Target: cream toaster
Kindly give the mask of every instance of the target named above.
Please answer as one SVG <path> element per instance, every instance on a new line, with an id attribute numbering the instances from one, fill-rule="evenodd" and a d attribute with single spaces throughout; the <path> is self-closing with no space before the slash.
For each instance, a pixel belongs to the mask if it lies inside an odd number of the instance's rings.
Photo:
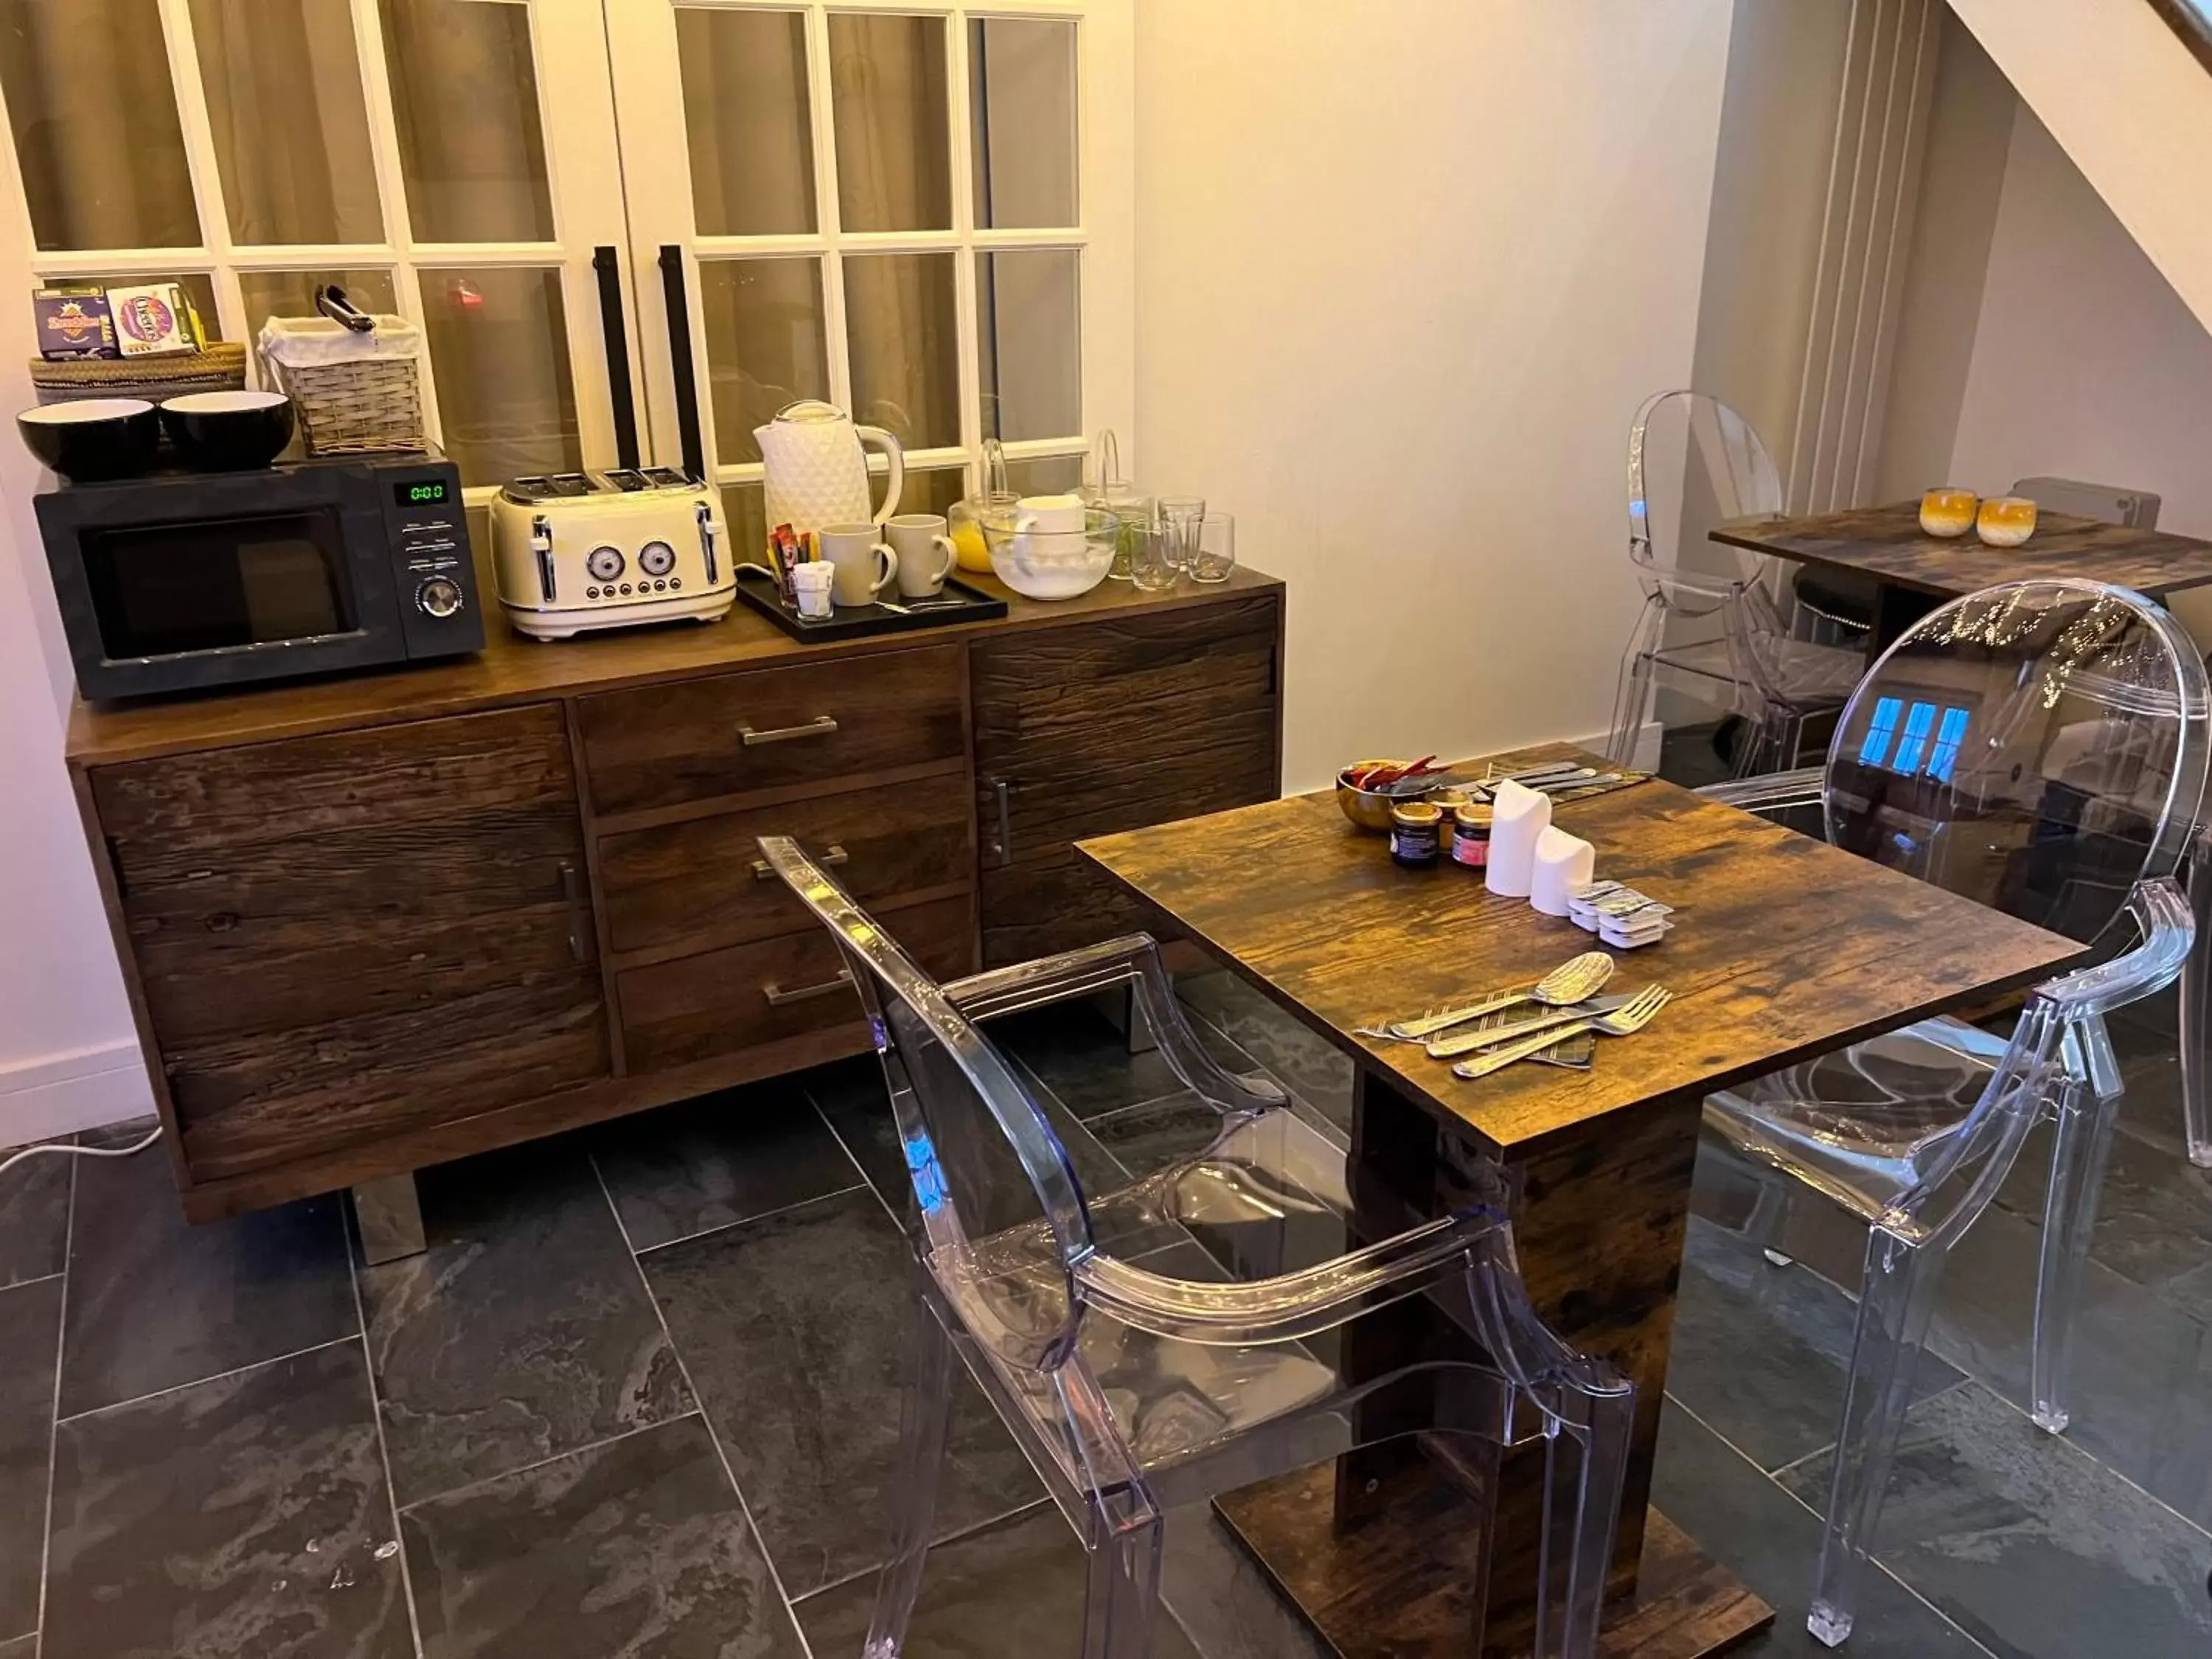
<path id="1" fill-rule="evenodd" d="M 682 471 L 658 467 L 523 477 L 505 485 L 490 507 L 495 570 L 501 601 L 513 628 L 527 637 L 558 640 L 586 631 L 683 618 L 715 621 L 729 611 L 736 595 L 735 571 L 716 494 Z"/>

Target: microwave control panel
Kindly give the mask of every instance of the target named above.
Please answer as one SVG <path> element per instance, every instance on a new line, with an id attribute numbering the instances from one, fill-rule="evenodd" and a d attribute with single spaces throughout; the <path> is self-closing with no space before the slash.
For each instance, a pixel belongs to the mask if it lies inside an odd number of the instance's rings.
<path id="1" fill-rule="evenodd" d="M 477 651 L 485 641 L 461 483 L 451 461 L 428 461 L 378 468 L 392 562 L 394 586 L 410 659 L 422 659 Z"/>

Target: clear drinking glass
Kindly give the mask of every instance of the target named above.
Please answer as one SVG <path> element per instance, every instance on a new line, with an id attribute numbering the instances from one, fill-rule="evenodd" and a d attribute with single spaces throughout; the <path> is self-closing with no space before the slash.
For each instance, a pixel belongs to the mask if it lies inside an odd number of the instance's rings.
<path id="1" fill-rule="evenodd" d="M 1170 557 L 1173 533 L 1162 524 L 1157 523 L 1133 532 L 1130 579 L 1139 591 L 1159 592 L 1174 588 L 1181 574 Z"/>
<path id="2" fill-rule="evenodd" d="M 1204 498 L 1184 495 L 1162 495 L 1158 500 L 1158 522 L 1167 538 L 1167 556 L 1171 568 L 1178 572 L 1188 569 L 1195 550 L 1199 526 L 1206 510 Z"/>
<path id="3" fill-rule="evenodd" d="M 1227 581 L 1236 565 L 1235 519 L 1226 514 L 1207 514 L 1201 519 L 1188 571 L 1195 581 L 1204 583 L 1218 583 Z"/>

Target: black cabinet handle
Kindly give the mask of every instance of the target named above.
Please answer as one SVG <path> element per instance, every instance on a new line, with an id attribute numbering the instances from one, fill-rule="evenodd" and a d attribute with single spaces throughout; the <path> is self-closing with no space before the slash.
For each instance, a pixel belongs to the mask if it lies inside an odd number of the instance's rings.
<path id="1" fill-rule="evenodd" d="M 686 471 L 703 484 L 713 481 L 707 479 L 683 253 L 680 245 L 668 244 L 659 248 L 659 261 L 662 276 L 683 464 Z"/>
<path id="2" fill-rule="evenodd" d="M 640 450 L 617 250 L 613 245 L 602 245 L 594 249 L 593 264 L 597 276 L 618 464 L 626 470 L 640 466 Z"/>

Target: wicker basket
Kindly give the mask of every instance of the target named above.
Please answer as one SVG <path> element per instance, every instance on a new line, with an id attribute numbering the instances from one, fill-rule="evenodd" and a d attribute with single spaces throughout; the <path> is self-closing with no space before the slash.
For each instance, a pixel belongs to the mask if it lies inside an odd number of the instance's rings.
<path id="1" fill-rule="evenodd" d="M 191 392 L 243 390 L 246 377 L 246 352 L 242 343 L 211 342 L 199 353 L 120 359 L 86 358 L 57 360 L 31 359 L 31 380 L 40 404 L 100 398 L 136 398 L 155 403 Z"/>
<path id="2" fill-rule="evenodd" d="M 419 365 L 421 332 L 400 318 L 380 316 L 374 333 L 351 333 L 326 319 L 270 319 L 259 337 L 266 382 L 293 398 L 305 450 L 310 456 L 419 450 L 426 447 Z"/>

